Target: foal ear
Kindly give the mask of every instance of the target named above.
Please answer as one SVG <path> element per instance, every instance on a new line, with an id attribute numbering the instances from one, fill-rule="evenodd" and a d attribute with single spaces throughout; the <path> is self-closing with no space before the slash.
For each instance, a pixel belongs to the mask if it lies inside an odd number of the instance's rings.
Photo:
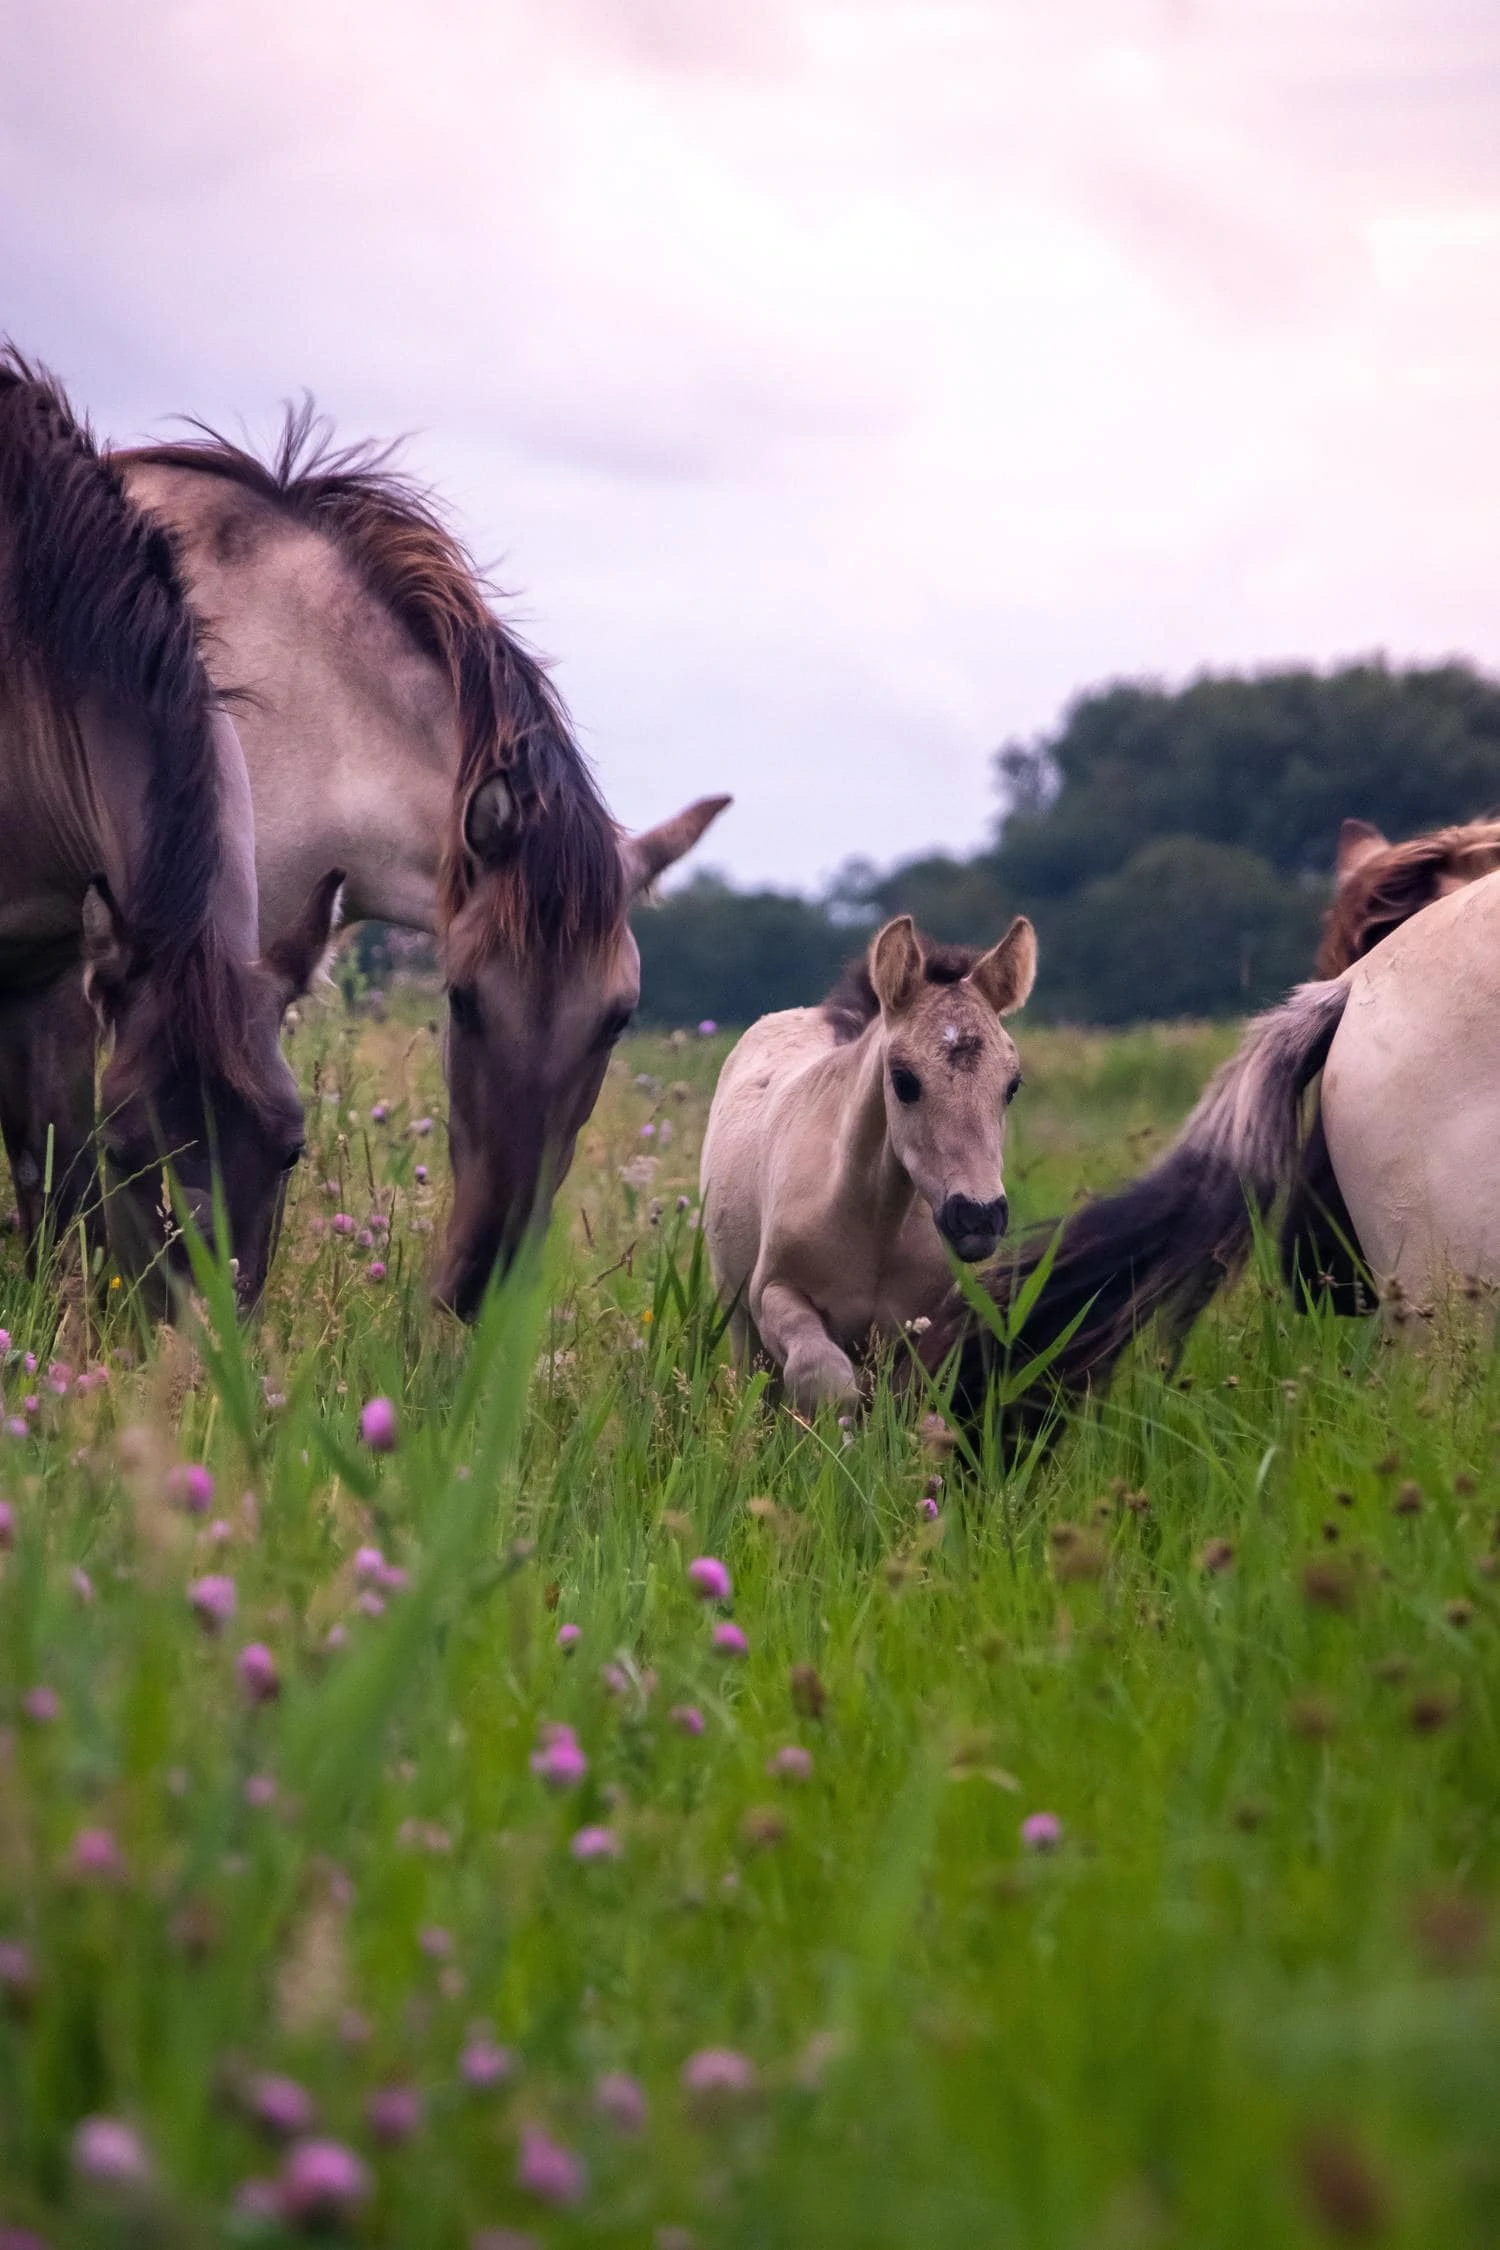
<path id="1" fill-rule="evenodd" d="M 306 992 L 325 967 L 340 917 L 345 870 L 335 869 L 328 872 L 315 887 L 295 924 L 267 949 L 261 964 L 277 984 L 283 1010 Z"/>
<path id="2" fill-rule="evenodd" d="M 1335 855 L 1335 888 L 1341 888 L 1365 862 L 1388 847 L 1388 840 L 1377 827 L 1361 819 L 1349 818 L 1341 824 Z"/>
<path id="3" fill-rule="evenodd" d="M 870 942 L 868 965 L 871 983 L 883 1015 L 890 1017 L 902 1014 L 916 997 L 923 980 L 923 954 L 911 915 L 902 915 L 884 926 Z"/>
<path id="4" fill-rule="evenodd" d="M 621 843 L 628 895 L 632 897 L 649 888 L 665 870 L 691 850 L 714 820 L 732 803 L 732 796 L 724 795 L 699 799 L 672 818 Z"/>
<path id="5" fill-rule="evenodd" d="M 517 816 L 516 799 L 509 783 L 503 775 L 496 773 L 476 783 L 467 800 L 462 818 L 462 831 L 465 848 L 476 858 L 487 865 L 499 858 L 515 828 Z"/>
<path id="6" fill-rule="evenodd" d="M 967 978 L 999 1016 L 1023 1007 L 1034 986 L 1037 963 L 1037 944 L 1033 926 L 1025 916 L 1017 916 L 1000 942 L 978 959 Z"/>
<path id="7" fill-rule="evenodd" d="M 83 956 L 83 989 L 103 1030 L 109 1028 L 118 1012 L 132 978 L 134 963 L 128 932 L 111 893 L 107 880 L 100 874 L 85 891 L 82 910 Z"/>

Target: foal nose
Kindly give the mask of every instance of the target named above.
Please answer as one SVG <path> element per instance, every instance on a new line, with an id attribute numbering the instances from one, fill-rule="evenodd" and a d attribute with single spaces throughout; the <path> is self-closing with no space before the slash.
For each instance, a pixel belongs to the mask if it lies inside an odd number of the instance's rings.
<path id="1" fill-rule="evenodd" d="M 1003 1193 L 992 1201 L 980 1203 L 960 1195 L 949 1196 L 935 1215 L 938 1228 L 960 1259 L 972 1264 L 990 1255 L 1005 1232 L 1008 1221 L 1008 1200 Z"/>

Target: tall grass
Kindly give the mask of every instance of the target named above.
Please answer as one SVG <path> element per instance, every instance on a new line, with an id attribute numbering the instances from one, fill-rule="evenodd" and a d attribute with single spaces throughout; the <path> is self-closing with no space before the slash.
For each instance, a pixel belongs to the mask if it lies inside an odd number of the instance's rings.
<path id="1" fill-rule="evenodd" d="M 857 1422 L 802 1425 L 728 1365 L 688 1198 L 718 1045 L 636 1040 L 613 1072 L 546 1256 L 461 1336 L 427 1308 L 424 1271 L 443 1193 L 438 1076 L 425 1027 L 328 1017 L 298 1033 L 312 1146 L 263 1321 L 243 1333 L 207 1274 L 202 1328 L 142 1345 L 119 1301 L 85 1355 L 108 1379 L 80 1393 L 77 1312 L 64 1396 L 46 1388 L 57 1301 L 4 1261 L 5 1409 L 28 1429 L 0 1441 L 14 1539 L 0 1569 L 0 1965 L 0 2221 L 58 2246 L 296 2240 L 262 2074 L 292 2078 L 331 2137 L 371 2171 L 347 2231 L 373 2244 L 463 2246 L 500 2227 L 554 2244 L 817 2246 L 1482 2245 L 1500 2236 L 1496 1478 L 1500 1385 L 1487 1339 L 1446 1323 L 1417 1339 L 1292 1314 L 1265 1259 L 1167 1375 L 1145 1344 L 1115 1390 L 1016 1475 L 966 1467 L 883 1382 Z M 1014 1162 L 1031 1216 L 1128 1169 L 1193 1096 L 1221 1042 L 1029 1036 Z M 143 2176 L 108 2181 L 79 2121 L 104 2116 L 129 2128 Z M 570 1728 L 587 1770 L 554 1790 L 531 1767 L 548 1727 Z M 234 1617 L 208 1631 L 189 1595 L 205 1576 L 234 1580 Z M 727 1563 L 733 1603 L 698 1600 L 686 1564 L 704 1554 Z M 238 1663 L 247 1642 L 269 1650 L 281 1692 L 253 1701 Z M 361 1441 L 360 1408 L 378 1394 L 397 1408 L 394 1451 Z M 745 2084 L 695 2091 L 704 2049 L 743 2057 Z M 202 1514 L 173 1469 L 192 1462 L 215 1479 Z M 536 2132 L 587 2176 L 538 2172 Z M 609 2073 L 638 2082 L 646 2122 L 622 2132 L 628 2106 Z M 509 2058 L 475 2086 L 478 2028 Z M 1022 1823 L 1055 1815 L 1056 1847 L 1027 1849 Z M 713 1622 L 733 1616 L 747 1652 L 716 1654 Z"/>

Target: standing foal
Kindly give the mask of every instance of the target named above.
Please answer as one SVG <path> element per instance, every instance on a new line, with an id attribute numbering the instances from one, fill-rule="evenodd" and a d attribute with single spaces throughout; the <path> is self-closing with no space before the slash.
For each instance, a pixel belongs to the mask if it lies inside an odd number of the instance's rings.
<path id="1" fill-rule="evenodd" d="M 950 1287 L 949 1251 L 972 1263 L 992 1254 L 1008 1222 L 1001 1167 L 1007 1107 L 1020 1083 L 1016 1049 L 999 1018 L 1023 1005 L 1035 981 L 1036 941 L 1030 922 L 1020 917 L 990 952 L 927 945 L 904 915 L 885 926 L 824 1005 L 765 1016 L 744 1035 L 724 1065 L 710 1114 L 700 1167 L 706 1237 L 717 1288 L 733 1304 L 732 1333 L 742 1359 L 761 1344 L 782 1372 L 790 1398 L 802 1412 L 859 1395 L 853 1358 L 875 1334 L 888 1336 L 936 1307 Z"/>

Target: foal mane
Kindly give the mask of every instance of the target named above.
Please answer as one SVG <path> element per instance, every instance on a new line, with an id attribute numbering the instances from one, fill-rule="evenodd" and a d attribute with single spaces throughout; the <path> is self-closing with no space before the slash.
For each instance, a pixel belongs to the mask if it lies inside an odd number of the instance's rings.
<path id="1" fill-rule="evenodd" d="M 192 438 L 131 450 L 122 460 L 220 477 L 259 497 L 291 520 L 326 536 L 417 644 L 447 675 L 459 718 L 461 748 L 439 886 L 439 921 L 444 932 L 473 897 L 482 903 L 463 933 L 466 970 L 499 944 L 518 953 L 598 948 L 615 932 L 625 912 L 625 884 L 617 831 L 574 735 L 563 700 L 537 657 L 495 613 L 486 577 L 450 526 L 431 491 L 393 465 L 396 447 L 372 441 L 339 446 L 330 423 L 307 398 L 287 410 L 279 439 L 268 461 L 197 422 Z M 474 788 L 497 774 L 504 777 L 518 811 L 509 844 L 498 866 L 479 866 L 464 844 L 463 817 Z"/>
<path id="2" fill-rule="evenodd" d="M 837 1045 L 856 1041 L 881 1012 L 871 978 L 867 956 L 861 955 L 850 961 L 835 986 L 821 1004 L 821 1012 L 833 1027 Z M 981 956 L 981 948 L 953 944 L 941 945 L 920 936 L 924 981 L 935 986 L 956 985 L 967 976 Z"/>
<path id="3" fill-rule="evenodd" d="M 1320 978 L 1335 977 L 1441 894 L 1443 880 L 1464 884 L 1500 868 L 1500 820 L 1488 819 L 1448 827 L 1403 843 L 1385 846 L 1369 854 L 1339 886 L 1325 916 L 1316 966 Z"/>
<path id="4" fill-rule="evenodd" d="M 12 541 L 2 624 L 36 663 L 49 695 L 65 710 L 94 693 L 142 726 L 151 761 L 145 796 L 143 846 L 121 905 L 130 937 L 154 980 L 172 993 L 164 1023 L 177 1055 L 254 1098 L 244 1063 L 244 1002 L 239 967 L 221 951 L 210 916 L 222 858 L 219 770 L 212 729 L 216 698 L 199 656 L 197 631 L 167 535 L 130 502 L 119 473 L 73 412 L 59 381 L 8 344 L 0 346 L 0 517 Z"/>

